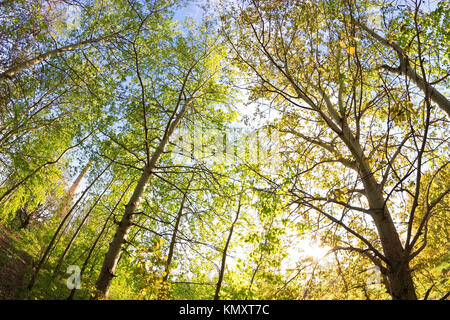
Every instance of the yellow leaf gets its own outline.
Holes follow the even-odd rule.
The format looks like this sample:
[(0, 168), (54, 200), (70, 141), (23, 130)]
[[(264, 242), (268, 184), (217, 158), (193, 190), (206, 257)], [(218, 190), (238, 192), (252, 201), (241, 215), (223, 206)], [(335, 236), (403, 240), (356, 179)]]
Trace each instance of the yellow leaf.
[(339, 43), (342, 48), (345, 48), (346, 46), (345, 42), (341, 41)]
[(348, 48), (347, 49), (347, 53), (351, 54), (351, 55), (355, 54), (355, 47), (350, 47)]

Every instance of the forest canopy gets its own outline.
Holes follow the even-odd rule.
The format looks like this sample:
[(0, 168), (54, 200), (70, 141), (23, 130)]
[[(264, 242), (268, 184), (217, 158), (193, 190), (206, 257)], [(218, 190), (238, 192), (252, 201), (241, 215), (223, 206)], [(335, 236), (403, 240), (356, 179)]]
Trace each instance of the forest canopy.
[(202, 1), (154, 0), (0, 0), (0, 299), (53, 299), (256, 300), (447, 299), (449, 295), (450, 143), (450, 3), (446, 0), (228, 0)]

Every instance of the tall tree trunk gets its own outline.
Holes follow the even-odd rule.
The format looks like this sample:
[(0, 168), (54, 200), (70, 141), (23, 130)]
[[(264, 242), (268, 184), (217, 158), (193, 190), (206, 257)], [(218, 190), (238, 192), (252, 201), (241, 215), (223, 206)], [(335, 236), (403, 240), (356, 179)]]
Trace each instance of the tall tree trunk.
[(146, 166), (132, 195), (128, 203), (125, 207), (125, 211), (112, 241), (109, 246), (108, 252), (106, 254), (99, 277), (96, 284), (96, 288), (100, 296), (108, 296), (109, 289), (122, 249), (133, 222), (133, 214), (135, 213), (150, 177), (152, 171), (149, 166)]
[(221, 266), (217, 283), (214, 298), (214, 300), (219, 300), (220, 296), (219, 296), (224, 275), (225, 271), (226, 264), (226, 260), (228, 248), (232, 237), (234, 228), (237, 221), (239, 217), (241, 208), (241, 199), (240, 197), (237, 210), (235, 218), (231, 225), (230, 229), (225, 246), (222, 253), (222, 257)]
[[(182, 108), (172, 121), (169, 121), (162, 139), (149, 161), (144, 167), (140, 178), (127, 205), (125, 207), (125, 211), (113, 239), (110, 244), (103, 263), (101, 271), (96, 284), (96, 292), (93, 298), (95, 299), (103, 297), (107, 297), (109, 290), (122, 250), (124, 243), (126, 242), (127, 236), (133, 224), (133, 216), (139, 205), (147, 185), (154, 170), (168, 143), (170, 138), (178, 124), (183, 117), (189, 104), (185, 102)], [(175, 108), (174, 115), (177, 111)]]
[(408, 265), (410, 259), (404, 254), (404, 250), (390, 213), (385, 201), (381, 187), (377, 182), (367, 163), (367, 160), (358, 141), (353, 136), (347, 126), (343, 127), (342, 139), (347, 146), (358, 163), (359, 171), (359, 175), (362, 181), (371, 212), (378, 234), (380, 238), (383, 251), (388, 263), (387, 268), (387, 276), (389, 280), (390, 288), (387, 288), (393, 299), (400, 300), (415, 300), (417, 299), (410, 269)]
[(178, 213), (176, 219), (173, 232), (172, 234), (171, 241), (169, 245), (169, 249), (167, 261), (165, 267), (165, 274), (163, 278), (163, 282), (167, 282), (169, 277), (170, 271), (170, 267), (175, 249), (176, 240), (182, 216), (186, 197), (186, 192), (183, 196)]
[(63, 238), (70, 226), (73, 218), (74, 218), (72, 214), (68, 219), (64, 222), (62, 227), (57, 238), (54, 243), (53, 246), (47, 255), (47, 259), (43, 262), (44, 266), (48, 261), (53, 252), (53, 251), (59, 244), (62, 238)]
[(313, 109), (320, 113), (322, 117), (333, 131), (337, 133), (339, 137), (351, 153), (354, 160), (357, 165), (358, 174), (363, 184), (365, 193), (368, 201), (372, 217), (376, 227), (387, 264), (387, 277), (389, 278), (390, 286), (388, 290), (391, 294), (393, 299), (417, 299), (414, 287), (411, 273), (408, 266), (409, 258), (405, 253), (390, 213), (385, 201), (382, 188), (377, 182), (369, 166), (358, 139), (354, 136), (345, 119), (340, 116), (324, 91), (319, 89), (332, 119), (327, 117), (302, 91), (297, 88), (295, 81), (288, 75), (288, 79), (293, 85), (296, 91), (303, 100), (311, 105)]
[(91, 159), (85, 167), (84, 167), (70, 187), (67, 193), (62, 200), (60, 205), (57, 210), (55, 216), (60, 217), (58, 218), (62, 217), (66, 214), (68, 207), (69, 207), (78, 188), (88, 171), (92, 165), (93, 161)]
[[(97, 244), (105, 231), (108, 224), (108, 223), (118, 207), (129, 188), (131, 184), (129, 184), (111, 211), (107, 218), (94, 242), (90, 248), (87, 256), (80, 271), (80, 278), (82, 278), (84, 272), (90, 259)], [(73, 288), (67, 300), (72, 300), (76, 291), (76, 288)]]

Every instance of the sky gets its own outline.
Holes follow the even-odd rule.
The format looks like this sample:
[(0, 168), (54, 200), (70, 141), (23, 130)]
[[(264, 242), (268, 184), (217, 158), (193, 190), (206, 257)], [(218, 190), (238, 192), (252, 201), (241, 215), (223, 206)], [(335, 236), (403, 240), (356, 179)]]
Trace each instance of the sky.
[(183, 8), (180, 9), (175, 12), (174, 18), (179, 21), (181, 22), (182, 21), (188, 16), (195, 20), (199, 22), (202, 18), (203, 17), (203, 13), (201, 7), (200, 8), (201, 3), (206, 1), (208, 0), (189, 0), (187, 5)]

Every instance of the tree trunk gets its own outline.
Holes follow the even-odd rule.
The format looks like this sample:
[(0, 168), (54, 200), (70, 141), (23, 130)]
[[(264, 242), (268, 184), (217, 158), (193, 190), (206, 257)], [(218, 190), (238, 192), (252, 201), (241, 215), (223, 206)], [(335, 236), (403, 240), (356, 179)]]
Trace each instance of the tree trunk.
[(105, 257), (99, 277), (96, 284), (96, 291), (95, 298), (108, 296), (110, 286), (123, 246), (133, 223), (133, 216), (140, 202), (146, 186), (150, 178), (153, 168), (147, 165), (144, 170), (134, 191), (127, 205), (126, 204), (124, 214), (111, 243)]
[[(185, 102), (182, 108), (172, 121), (169, 121), (163, 137), (148, 163), (145, 166), (139, 180), (127, 205), (126, 204), (124, 214), (111, 243), (105, 257), (99, 277), (96, 284), (96, 292), (93, 298), (95, 299), (108, 296), (108, 294), (112, 279), (120, 257), (123, 246), (133, 223), (133, 216), (139, 205), (147, 185), (154, 170), (168, 143), (170, 138), (178, 124), (184, 116), (188, 106), (188, 102)], [(175, 108), (174, 116), (177, 110)]]
[(183, 216), (183, 211), (185, 206), (185, 202), (187, 198), (187, 193), (188, 195), (190, 185), (194, 176), (194, 174), (193, 174), (184, 193), (183, 194), (176, 220), (169, 247), (168, 257), (167, 262), (165, 268), (165, 272), (166, 272), (163, 278), (163, 281), (166, 282), (168, 281), (170, 270), (170, 266), (173, 258), (173, 254), (175, 250), (175, 247), (177, 235), (182, 216)]
[(241, 199), (239, 199), (238, 207), (234, 221), (232, 222), (225, 246), (223, 250), (222, 255), (221, 268), (220, 268), (218, 280), (216, 285), (216, 289), (214, 297), (214, 300), (219, 300), (219, 296), (224, 275), (226, 264), (226, 258), (229, 245), (231, 241), (231, 238), (233, 234), (234, 227), (239, 217), (240, 212), (241, 208)]
[(390, 286), (389, 290), (391, 295), (394, 300), (417, 300), (417, 296), (415, 290), (414, 285), (409, 267), (408, 262), (403, 260), (389, 267), (388, 268), (388, 276)]
[(169, 278), (170, 274), (170, 268), (173, 259), (173, 255), (175, 251), (176, 241), (178, 234), (179, 226), (181, 222), (181, 219), (183, 215), (183, 211), (185, 206), (185, 203), (191, 182), (194, 176), (192, 173), (192, 176), (188, 183), (187, 187), (182, 197), (179, 209), (177, 214), (175, 223), (170, 243), (169, 248), (167, 259), (165, 266), (165, 273), (163, 277), (163, 289), (159, 291), (158, 295), (158, 299), (161, 300), (165, 299), (168, 292), (165, 288)]
[(365, 156), (359, 143), (352, 135), (347, 126), (344, 126), (343, 130), (342, 139), (347, 146), (358, 163), (359, 171), (359, 175), (362, 181), (371, 211), (371, 215), (374, 221), (381, 243), (384, 254), (388, 262), (387, 269), (387, 275), (390, 285), (388, 289), (393, 299), (402, 300), (417, 299), (411, 273), (408, 264), (408, 257), (404, 255), (404, 250), (390, 213), (385, 201), (381, 188), (370, 170)]
[(62, 200), (56, 212), (55, 216), (60, 218), (64, 216), (73, 199), (74, 195), (85, 176), (92, 165), (92, 160), (90, 160), (77, 177), (70, 187), (67, 193)]
[[(80, 278), (82, 278), (84, 272), (96, 246), (105, 231), (108, 224), (108, 223), (118, 207), (129, 188), (131, 184), (129, 184), (111, 211), (103, 225), (101, 230), (90, 248), (87, 256), (80, 271)], [(73, 288), (67, 300), (72, 300), (75, 294), (76, 288)]]
[(165, 267), (165, 274), (162, 281), (167, 282), (168, 280), (170, 271), (170, 267), (175, 249), (176, 240), (180, 222), (181, 222), (186, 195), (184, 195), (182, 200), (181, 203), (180, 207), (176, 220), (169, 247), (168, 258)]
[(404, 250), (387, 207), (372, 215), (380, 238), (384, 254), (388, 262), (387, 269), (387, 276), (389, 280), (390, 287), (388, 290), (394, 300), (417, 300), (417, 299), (411, 273), (408, 264), (408, 257), (404, 255)]

